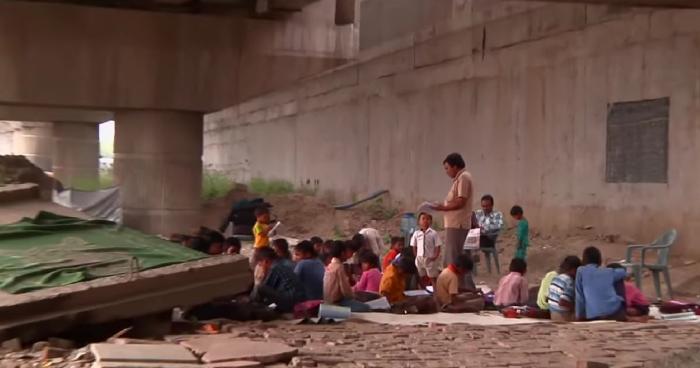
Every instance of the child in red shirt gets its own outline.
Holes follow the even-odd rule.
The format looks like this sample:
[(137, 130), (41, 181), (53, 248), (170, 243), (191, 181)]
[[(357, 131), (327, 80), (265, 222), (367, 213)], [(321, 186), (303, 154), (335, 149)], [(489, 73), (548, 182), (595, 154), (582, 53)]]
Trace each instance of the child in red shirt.
[(387, 268), (396, 258), (401, 252), (404, 246), (405, 239), (402, 237), (392, 237), (391, 242), (391, 247), (389, 251), (383, 259), (382, 266), (382, 270), (386, 270)]

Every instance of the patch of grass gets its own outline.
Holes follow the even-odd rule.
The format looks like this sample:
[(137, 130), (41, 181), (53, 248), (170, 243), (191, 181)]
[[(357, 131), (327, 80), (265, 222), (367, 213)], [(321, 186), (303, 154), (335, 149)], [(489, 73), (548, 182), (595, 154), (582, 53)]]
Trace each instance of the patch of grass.
[(249, 188), (251, 192), (264, 195), (279, 194), (286, 194), (294, 192), (294, 187), (292, 183), (286, 181), (280, 180), (267, 180), (260, 178), (253, 178), (249, 184)]
[(106, 169), (100, 170), (99, 177), (99, 189), (106, 189), (114, 186), (114, 176), (113, 169), (109, 168), (111, 169)]
[(233, 187), (232, 181), (224, 173), (214, 170), (204, 170), (202, 178), (202, 196), (203, 200), (210, 200), (226, 196)]
[(381, 197), (367, 205), (367, 210), (372, 220), (382, 220), (382, 221), (391, 219), (397, 215), (398, 215), (399, 211), (398, 209), (391, 206), (385, 204)]
[(344, 232), (342, 231), (338, 225), (335, 225), (333, 229), (334, 237), (333, 239), (336, 240), (342, 240), (345, 236)]

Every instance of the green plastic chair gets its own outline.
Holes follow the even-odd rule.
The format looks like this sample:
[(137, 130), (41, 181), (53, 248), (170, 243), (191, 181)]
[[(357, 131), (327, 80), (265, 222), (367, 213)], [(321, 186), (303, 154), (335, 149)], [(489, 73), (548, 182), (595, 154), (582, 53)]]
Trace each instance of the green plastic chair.
[[(631, 270), (634, 276), (637, 287), (641, 289), (642, 273), (643, 269), (647, 269), (652, 273), (657, 299), (661, 299), (660, 275), (663, 273), (665, 282), (667, 286), (669, 298), (672, 298), (672, 289), (668, 264), (670, 248), (674, 244), (677, 237), (677, 231), (674, 229), (668, 231), (652, 243), (647, 245), (631, 245), (627, 247), (625, 261), (620, 264), (625, 267)], [(647, 252), (655, 252), (657, 260), (653, 263), (647, 263)], [(639, 251), (641, 256), (639, 262), (633, 261), (633, 255), (635, 251)]]

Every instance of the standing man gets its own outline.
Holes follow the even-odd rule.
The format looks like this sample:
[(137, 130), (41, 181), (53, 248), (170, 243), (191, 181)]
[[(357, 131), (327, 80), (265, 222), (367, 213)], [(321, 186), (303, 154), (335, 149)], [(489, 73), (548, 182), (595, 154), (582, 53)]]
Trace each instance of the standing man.
[[(443, 166), (446, 173), (449, 177), (453, 179), (452, 185), (443, 204), (433, 204), (432, 209), (439, 211), (444, 212), (444, 226), (446, 231), (444, 264), (456, 264), (458, 256), (463, 253), (463, 247), (471, 225), (473, 193), (472, 177), (470, 173), (465, 169), (466, 165), (461, 155), (457, 153), (452, 153), (447, 156), (443, 162)], [(470, 276), (466, 281), (466, 286), (473, 286), (473, 281)]]

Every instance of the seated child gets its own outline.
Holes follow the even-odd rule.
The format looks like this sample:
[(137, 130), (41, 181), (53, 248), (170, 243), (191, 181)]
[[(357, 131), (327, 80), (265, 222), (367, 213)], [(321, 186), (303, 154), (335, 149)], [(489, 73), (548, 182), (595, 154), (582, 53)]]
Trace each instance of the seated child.
[(320, 256), (323, 252), (323, 248), (324, 242), (321, 238), (317, 236), (314, 236), (310, 238), (310, 242), (311, 242), (314, 248), (315, 253)]
[(404, 293), (406, 289), (406, 275), (409, 274), (415, 273), (415, 266), (412, 262), (414, 261), (409, 257), (402, 257), (391, 263), (383, 272), (380, 282), (379, 293), (386, 298), (390, 304), (404, 301), (406, 297)]
[(230, 237), (225, 240), (224, 247), (224, 253), (230, 255), (236, 254), (240, 254), (241, 250), (241, 243), (239, 239), (235, 237)]
[(360, 278), (362, 274), (362, 268), (359, 259), (360, 252), (366, 250), (366, 243), (363, 236), (357, 233), (351, 240), (346, 241), (346, 248), (349, 252), (349, 256), (345, 263), (346, 271), (348, 274), (351, 285), (354, 285)]
[(273, 248), (278, 257), (279, 261), (284, 265), (292, 269), (296, 266), (292, 260), (291, 254), (289, 250), (289, 245), (286, 239), (282, 238), (278, 238), (280, 239), (275, 239), (272, 243)]
[(312, 300), (319, 300), (323, 299), (323, 282), (325, 271), (325, 266), (316, 255), (313, 244), (306, 240), (299, 243), (295, 248), (295, 257), (297, 261), (294, 271), (304, 286), (308, 298)]
[(254, 287), (251, 297), (253, 301), (259, 302), (267, 305), (273, 303), (277, 305), (276, 309), (282, 313), (288, 313), (292, 311), (295, 304), (306, 300), (304, 287), (292, 269), (285, 266), (280, 263), (274, 250), (269, 247), (264, 247), (258, 251), (256, 257), (259, 268), (263, 271), (265, 275), (262, 282)]
[(515, 258), (519, 258), (525, 260), (527, 256), (527, 250), (529, 246), (529, 224), (527, 220), (524, 216), (524, 212), (522, 207), (516, 205), (512, 207), (510, 213), (513, 218), (518, 221), (517, 226), (516, 232), (517, 240)]
[(319, 254), (319, 259), (327, 266), (330, 264), (332, 257), (330, 254), (333, 247), (334, 241), (332, 240), (326, 240), (323, 244), (321, 248), (322, 249), (320, 253)]
[(626, 276), (625, 270), (600, 267), (602, 263), (602, 255), (596, 247), (589, 247), (584, 250), (582, 260), (583, 266), (578, 268), (575, 280), (575, 308), (577, 320), (611, 320), (626, 321), (624, 289), (621, 296), (616, 289), (616, 283), (621, 282)]
[(401, 252), (404, 246), (405, 239), (402, 237), (391, 237), (391, 247), (387, 253), (384, 257), (382, 263), (382, 270), (386, 270), (386, 269), (398, 256)]
[(510, 264), (510, 273), (502, 278), (495, 293), (494, 301), (494, 305), (498, 307), (504, 307), (516, 305), (523, 305), (527, 304), (529, 296), (528, 284), (526, 279), (524, 277), (527, 269), (527, 265), (523, 258), (513, 258)]
[(556, 271), (550, 271), (544, 276), (541, 282), (538, 290), (537, 299), (537, 307), (542, 310), (549, 310), (548, 298), (549, 288), (553, 279), (560, 273)]
[(212, 231), (203, 236), (208, 239), (209, 243), (208, 252), (209, 255), (221, 255), (223, 252), (224, 243), (225, 239), (222, 234), (217, 231)]
[(382, 274), (379, 270), (379, 257), (371, 251), (366, 251), (361, 253), (359, 259), (363, 272), (358, 283), (353, 286), (353, 290), (355, 293), (360, 292), (364, 292), (379, 293), (379, 288), (382, 276)]
[(551, 281), (547, 295), (548, 307), (550, 311), (550, 318), (554, 321), (574, 321), (575, 292), (574, 281), (578, 268), (581, 264), (581, 260), (576, 256), (567, 256), (563, 261), (559, 269), (559, 274)]
[[(650, 303), (642, 292), (631, 280), (631, 275), (627, 275), (624, 281), (624, 291), (626, 307), (626, 314), (628, 318), (633, 317), (641, 317), (648, 316)], [(607, 265), (610, 268), (624, 269), (624, 267), (617, 263)]]
[(417, 296), (407, 297), (405, 294), (407, 276), (416, 274), (415, 260), (409, 256), (402, 256), (393, 262), (384, 272), (382, 276), (379, 289), (379, 293), (386, 298), (391, 305), (391, 311), (394, 313), (404, 314), (411, 313), (432, 313), (437, 311), (437, 307), (434, 299), (430, 296)]
[(365, 304), (356, 300), (350, 284), (348, 275), (345, 270), (344, 262), (352, 255), (353, 251), (347, 247), (345, 242), (341, 241), (334, 241), (330, 253), (332, 257), (330, 263), (326, 268), (323, 281), (324, 299), (324, 303), (350, 307), (352, 312), (367, 312), (371, 309)]
[(432, 222), (432, 215), (422, 212), (419, 216), (419, 227), (413, 234), (410, 241), (410, 245), (416, 258), (416, 265), (420, 284), (423, 288), (429, 285), (435, 285), (436, 280), (442, 269), (442, 265), (440, 259), (441, 247), (443, 243), (438, 233), (431, 228)]
[(458, 256), (456, 262), (448, 265), (440, 274), (437, 279), (434, 290), (434, 295), (440, 309), (445, 312), (452, 313), (477, 312), (483, 310), (484, 306), (484, 297), (474, 290), (459, 290), (459, 280), (467, 274), (471, 273), (474, 265), (472, 259), (469, 255), (463, 254)]

